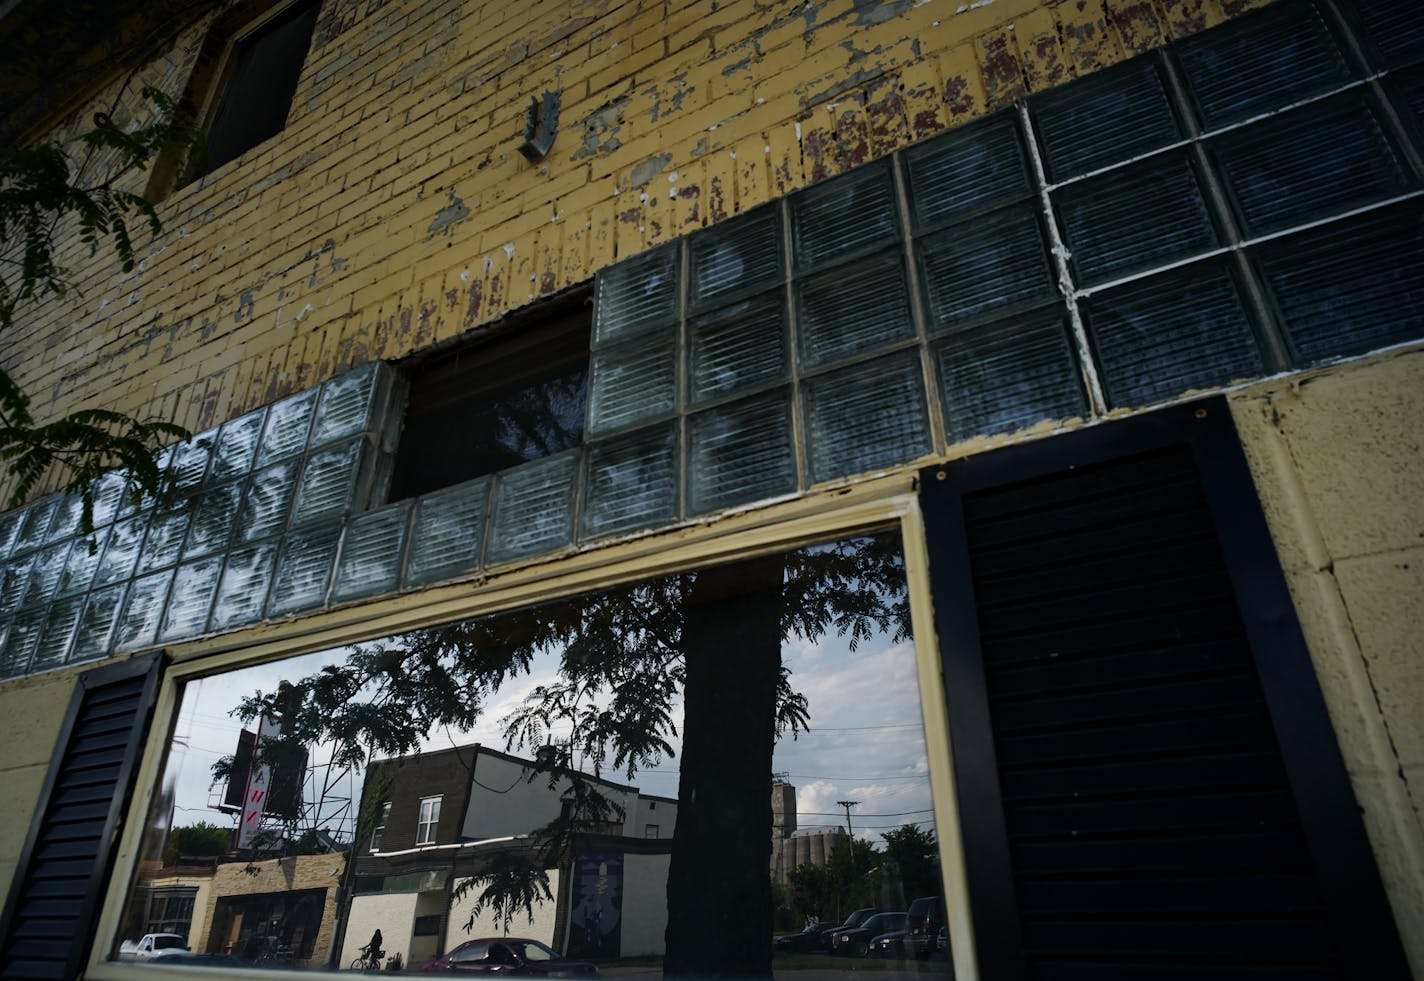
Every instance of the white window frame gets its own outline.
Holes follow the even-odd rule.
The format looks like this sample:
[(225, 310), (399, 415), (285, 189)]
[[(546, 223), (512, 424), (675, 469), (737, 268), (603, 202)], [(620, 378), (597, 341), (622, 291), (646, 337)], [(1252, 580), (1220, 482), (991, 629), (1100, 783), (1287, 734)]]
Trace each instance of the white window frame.
[(419, 845), (431, 844), (435, 843), (440, 819), (440, 814), (443, 794), (430, 797), (422, 798), (419, 803), (416, 838), (415, 843)]
[[(498, 580), (473, 589), (469, 584), (446, 586), (312, 614), (274, 629), (256, 627), (167, 647), (171, 663), (165, 672), (86, 973), (92, 981), (135, 981), (132, 965), (105, 960), (119, 933), (123, 909), (137, 870), (146, 816), (155, 796), (184, 682), (234, 669), (369, 640), (414, 628), (517, 609), (674, 572), (893, 527), (901, 536), (911, 609), (918, 681), (955, 970), (961, 981), (979, 981), (975, 955), (944, 698), (928, 576), (928, 558), (916, 488), (917, 472), (907, 470), (840, 486), (711, 521), (531, 564), (502, 573)], [(206, 981), (203, 973), (175, 965), (165, 974), (175, 981)]]

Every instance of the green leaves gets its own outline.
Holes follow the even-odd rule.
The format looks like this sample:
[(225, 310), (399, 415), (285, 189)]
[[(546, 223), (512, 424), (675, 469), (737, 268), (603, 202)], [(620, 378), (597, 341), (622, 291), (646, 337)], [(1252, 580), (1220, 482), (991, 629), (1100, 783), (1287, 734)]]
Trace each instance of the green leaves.
[[(72, 172), (70, 155), (58, 144), (0, 150), (0, 333), (9, 330), (21, 305), (63, 295), (75, 288), (55, 258), (57, 239), (74, 234), (93, 255), (107, 242), (126, 272), (135, 268), (137, 257), (131, 222), (136, 220), (156, 237), (163, 229), (152, 203), (118, 186), (128, 173), (143, 170), (158, 153), (188, 154), (201, 142), (201, 134), (179, 115), (171, 98), (148, 86), (141, 94), (154, 107), (153, 122), (124, 131), (102, 115), (96, 117), (96, 127), (76, 140), (84, 161)], [(0, 459), (15, 479), (7, 504), (12, 507), (21, 504), (55, 468), (67, 473), (66, 491), (82, 498), (81, 533), (92, 533), (93, 482), (106, 472), (119, 467), (128, 471), (135, 492), (156, 497), (161, 479), (153, 454), (162, 443), (190, 437), (185, 429), (167, 422), (138, 420), (106, 409), (84, 409), (43, 425), (36, 426), (28, 397), (9, 374), (0, 370)], [(97, 157), (103, 157), (105, 177), (93, 185), (84, 184), (84, 169)]]
[(488, 868), (483, 873), (462, 881), (453, 891), (452, 904), (458, 902), (476, 888), (481, 888), (464, 929), (467, 933), (472, 931), (477, 917), (488, 907), (506, 936), (515, 913), (526, 911), (529, 923), (533, 924), (533, 911), (535, 907), (553, 899), (547, 873), (530, 860), (526, 854), (513, 852), (500, 852), (492, 856)]

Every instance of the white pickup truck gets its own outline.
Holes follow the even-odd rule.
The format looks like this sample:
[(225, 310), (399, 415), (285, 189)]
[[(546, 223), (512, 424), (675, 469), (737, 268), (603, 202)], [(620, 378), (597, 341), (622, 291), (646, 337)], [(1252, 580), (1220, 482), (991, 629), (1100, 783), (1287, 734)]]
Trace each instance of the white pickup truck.
[(126, 940), (121, 943), (118, 959), (122, 961), (140, 961), (147, 960), (161, 953), (188, 949), (183, 936), (170, 933), (155, 933), (145, 935), (138, 941)]

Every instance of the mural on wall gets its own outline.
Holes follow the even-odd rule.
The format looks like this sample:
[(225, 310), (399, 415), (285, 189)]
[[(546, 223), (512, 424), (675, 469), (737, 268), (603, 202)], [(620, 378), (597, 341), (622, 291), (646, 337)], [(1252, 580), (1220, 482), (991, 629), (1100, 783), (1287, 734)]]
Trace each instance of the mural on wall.
[(620, 925), (623, 893), (623, 858), (620, 852), (608, 851), (584, 851), (577, 856), (573, 886), (572, 928), (568, 939), (568, 956), (592, 960), (617, 960), (620, 956)]

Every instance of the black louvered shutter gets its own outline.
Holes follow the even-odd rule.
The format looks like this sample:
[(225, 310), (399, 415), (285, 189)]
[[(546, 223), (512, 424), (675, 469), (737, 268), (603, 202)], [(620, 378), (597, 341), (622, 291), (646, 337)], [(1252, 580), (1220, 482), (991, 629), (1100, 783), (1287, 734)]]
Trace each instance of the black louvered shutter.
[(1205, 978), (1382, 979), (1407, 977), (1399, 942), (1225, 401), (1217, 399), (929, 469), (921, 476), (977, 949), (985, 978), (1095, 981)]
[(88, 953), (98, 909), (108, 880), (117, 833), (128, 802), (160, 675), (160, 656), (156, 654), (98, 668), (79, 676), (0, 924), (0, 977), (7, 979), (71, 979), (77, 975)]

